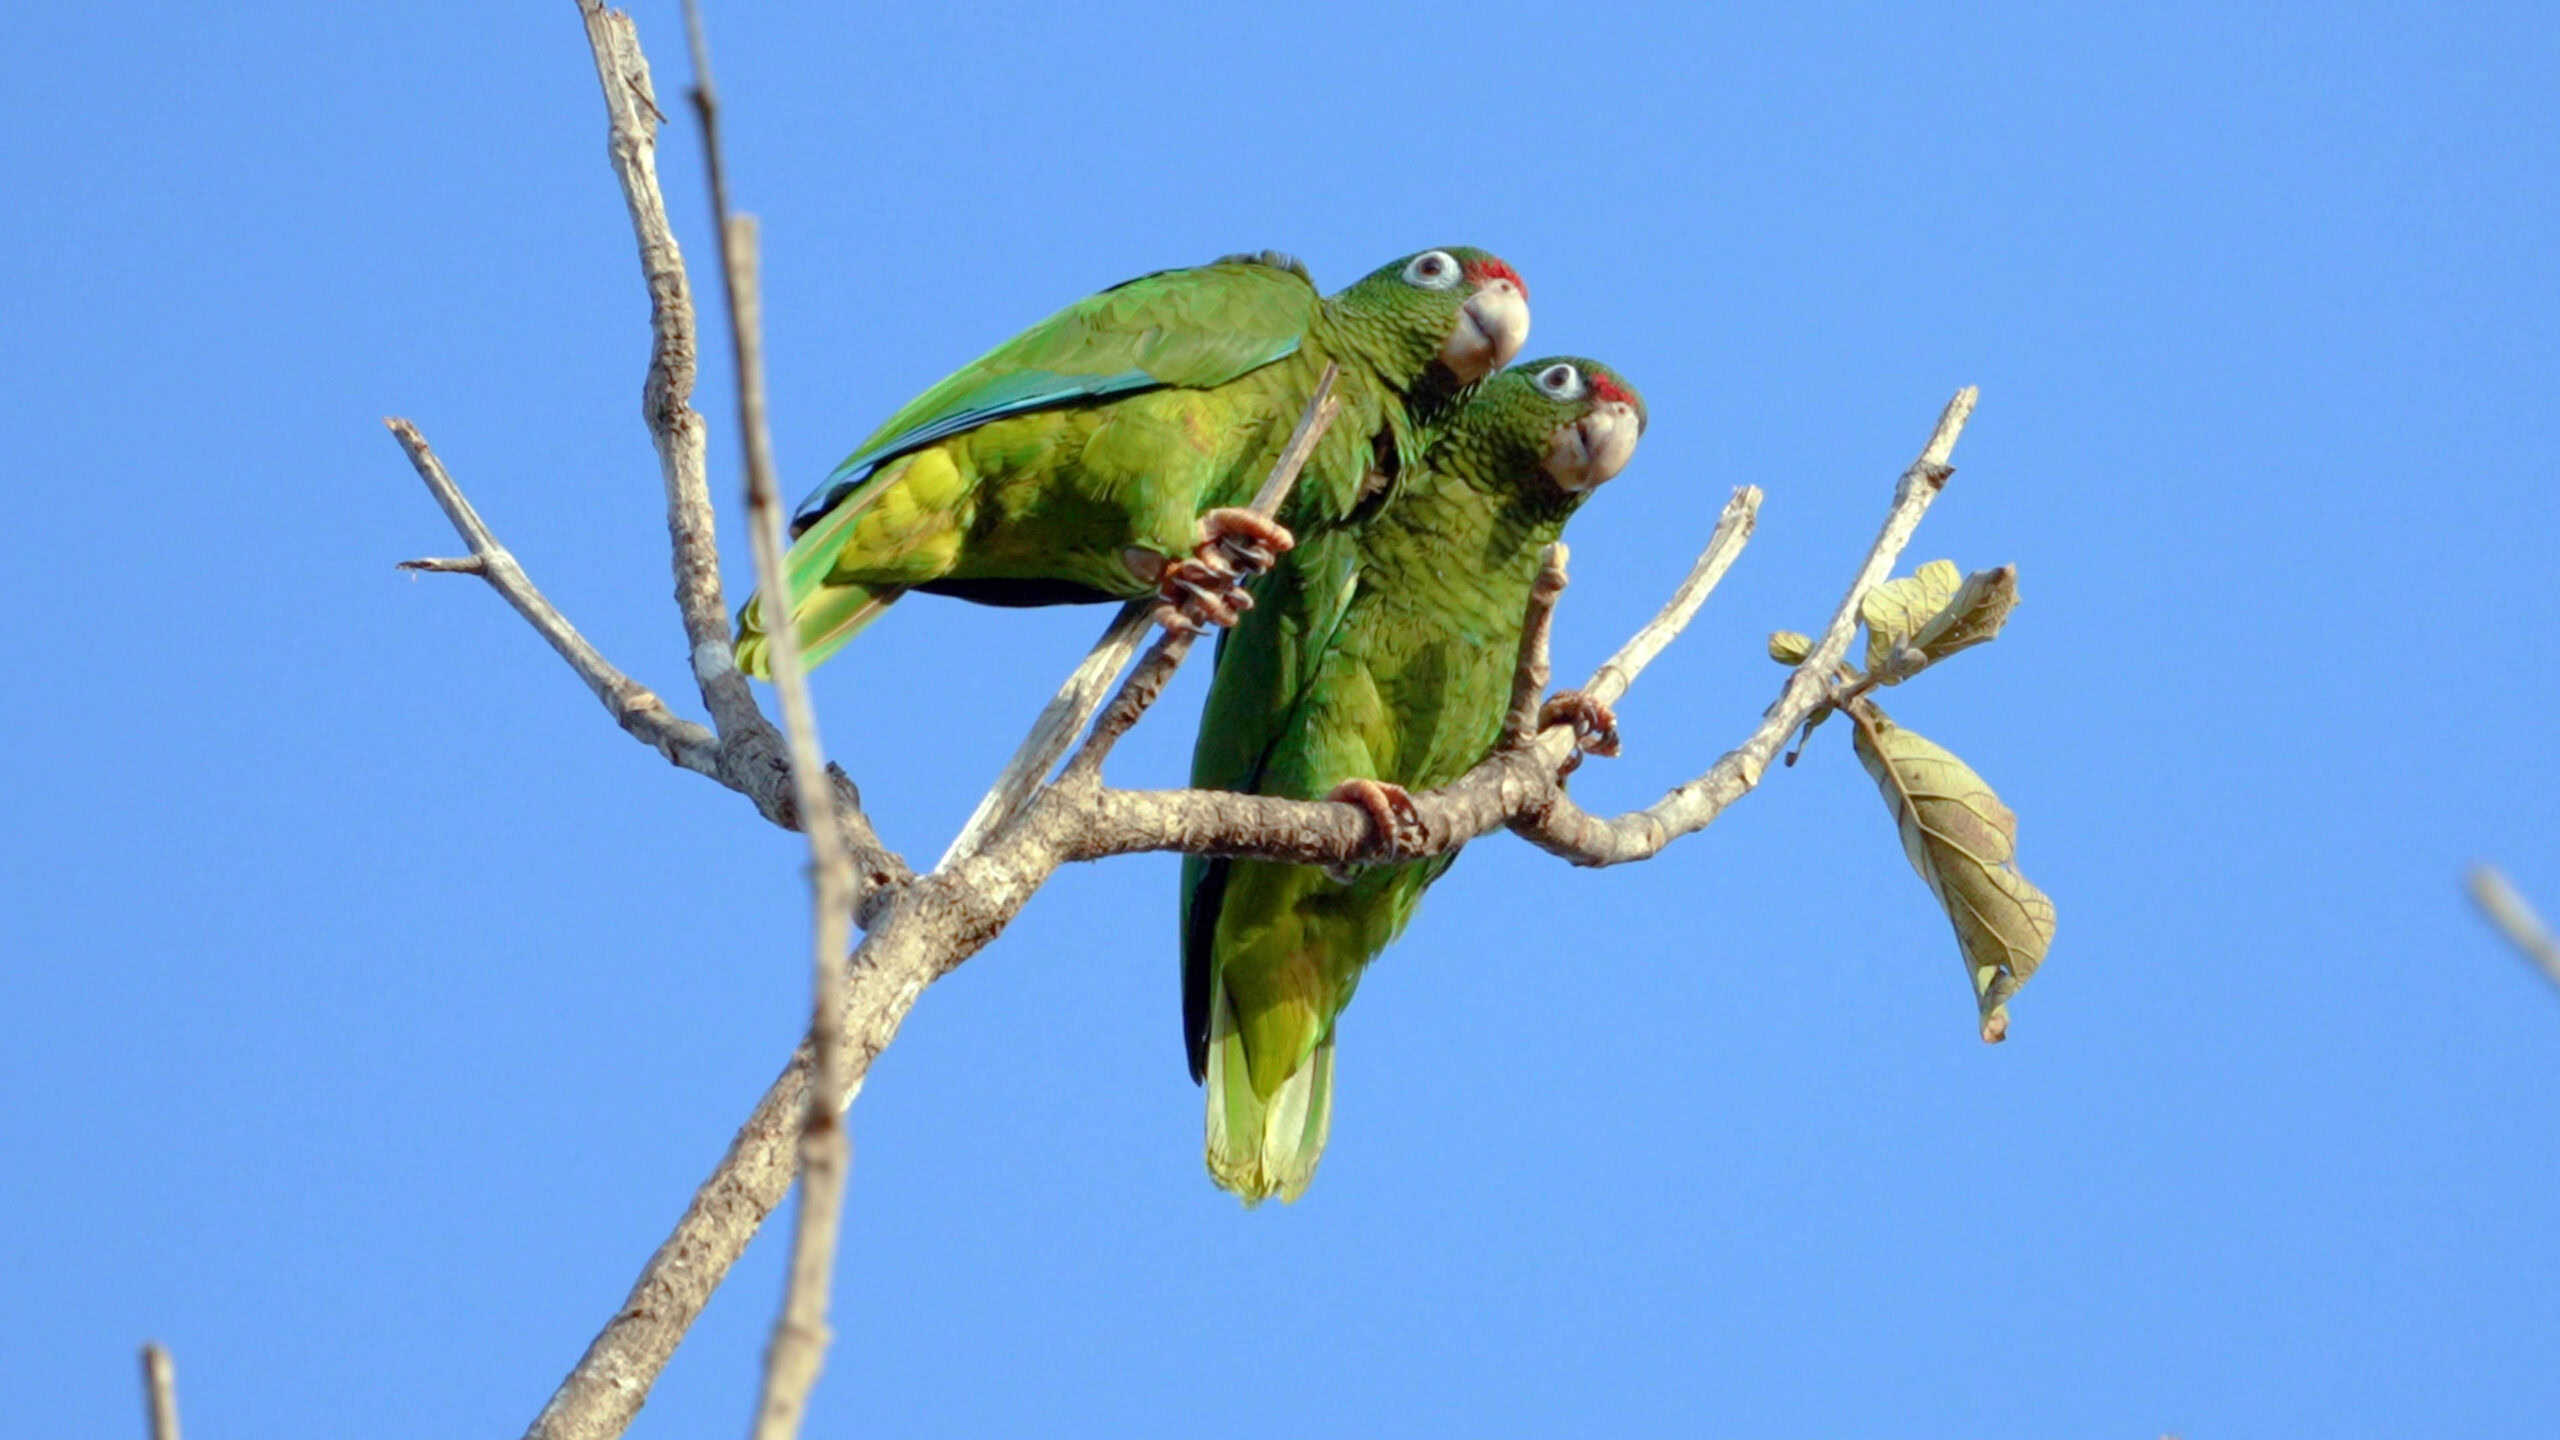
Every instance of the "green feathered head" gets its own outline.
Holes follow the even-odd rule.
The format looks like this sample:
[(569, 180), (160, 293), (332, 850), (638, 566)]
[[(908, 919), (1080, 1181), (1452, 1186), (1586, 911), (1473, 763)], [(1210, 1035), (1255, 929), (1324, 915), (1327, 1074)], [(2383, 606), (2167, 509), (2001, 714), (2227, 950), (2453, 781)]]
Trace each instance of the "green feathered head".
[(1542, 475), (1564, 494), (1579, 498), (1618, 474), (1630, 460), (1649, 418), (1642, 397), (1619, 373), (1584, 357), (1556, 356), (1520, 364), (1486, 381), (1457, 416), (1443, 442), (1480, 454), (1503, 479)]
[(1362, 336), (1389, 370), (1404, 370), (1417, 377), (1436, 361), (1461, 386), (1474, 383), (1512, 361), (1526, 341), (1530, 320), (1526, 283), (1509, 263), (1479, 248), (1455, 246), (1422, 251), (1384, 265), (1326, 302), (1341, 324)]

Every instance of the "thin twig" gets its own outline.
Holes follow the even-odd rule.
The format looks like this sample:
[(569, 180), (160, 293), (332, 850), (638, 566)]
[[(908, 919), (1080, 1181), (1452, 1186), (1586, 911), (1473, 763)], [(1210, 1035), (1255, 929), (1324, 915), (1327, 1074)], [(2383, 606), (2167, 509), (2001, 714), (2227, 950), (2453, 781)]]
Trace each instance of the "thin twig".
[(2528, 961), (2536, 965), (2553, 984), (2560, 984), (2560, 938), (2556, 938), (2524, 898), (2495, 866), (2475, 863), (2467, 874), (2467, 888), (2474, 903)]
[(719, 773), (717, 741), (707, 728), (674, 715), (655, 693), (612, 665), (532, 583), (510, 551), (496, 539), (413, 423), (395, 416), (384, 421), (471, 552), (467, 559), (420, 559), (403, 562), (399, 568), (417, 572), (471, 574), (484, 580), (541, 635), (591, 689), (621, 727), (681, 767), (716, 778)]
[(1089, 652), (1042, 710), (1033, 726), (934, 867), (939, 870), (980, 849), (987, 837), (1022, 808), (1102, 701), (1112, 681), (1125, 668), (1153, 626), (1157, 601), (1150, 597), (1125, 603)]
[(1659, 613), (1596, 670), (1584, 692), (1601, 703), (1614, 705), (1655, 657), (1687, 627), (1752, 537), (1763, 494), (1757, 486), (1736, 487), (1697, 561)]
[[(803, 825), (810, 842), (813, 915), (812, 952), (813, 995), (808, 1041), (819, 1083), (810, 1087), (799, 1136), (801, 1191), (785, 1298), (768, 1346), (754, 1433), (758, 1440), (787, 1440), (797, 1435), (830, 1340), (827, 1315), (850, 1158), (848, 1135), (834, 1099), (848, 1088), (843, 1014), (853, 882), (851, 865), (835, 822)], [(784, 710), (796, 793), (803, 815), (825, 815), (834, 806), (796, 634), (788, 624), (777, 627), (769, 642), (771, 673)], [(781, 505), (768, 458), (759, 454), (751, 464), (750, 512), (759, 582), (768, 596), (786, 594)], [(753, 218), (740, 216), (724, 226), (726, 267), (741, 350), (757, 345)], [(761, 372), (742, 359), (741, 388)]]
[[(849, 1139), (834, 1100), (847, 1086), (843, 1008), (852, 880), (850, 863), (835, 822), (803, 824), (811, 855), (813, 996), (807, 1042), (818, 1083), (809, 1088), (798, 1139), (801, 1187), (785, 1298), (768, 1343), (754, 1433), (756, 1440), (790, 1440), (798, 1433), (830, 1339), (827, 1316), (849, 1159)], [(748, 494), (749, 525), (759, 586), (767, 596), (787, 595), (782, 505), (772, 462), (763, 372), (757, 230), (753, 216), (731, 214), (724, 182), (716, 95), (699, 5), (686, 0), (685, 9), (695, 80), (691, 96), (700, 124), (729, 312)], [(769, 641), (772, 679), (783, 709), (795, 798), (803, 817), (827, 816), (834, 806), (797, 633), (788, 624), (775, 627)]]
[[(412, 461), (413, 467), (473, 553), (462, 557), (432, 557), (400, 562), (398, 568), (413, 572), (469, 575), (484, 579), (547, 640), (605, 705), (620, 726), (682, 768), (713, 778), (750, 799), (767, 818), (796, 829), (798, 808), (790, 796), (787, 757), (771, 768), (737, 764), (730, 756), (731, 747), (705, 727), (675, 715), (656, 693), (607, 661), (548, 600), (484, 522), (413, 424), (393, 417), (385, 422)], [(829, 778), (843, 842), (861, 866), (862, 891), (855, 910), (912, 877), (902, 860), (883, 846), (860, 809), (858, 795), (848, 778), (831, 768)]]
[[(1069, 761), (1061, 780), (1091, 785), (1110, 750), (1155, 700), (1185, 656), (1197, 631), (1178, 625), (1168, 627), (1131, 674), (1098, 719), (1082, 748)], [(1341, 402), (1333, 392), (1339, 366), (1329, 363), (1319, 378), (1297, 424), (1249, 508), (1267, 518), (1277, 513), (1324, 434), (1341, 410)]]
[[(1949, 400), (1920, 456), (1901, 474), (1887, 518), (1818, 644), (1791, 673), (1759, 727), (1704, 774), (1678, 787), (1647, 808), (1605, 820), (1586, 813), (1559, 791), (1553, 804), (1515, 820), (1511, 827), (1529, 841), (1578, 864), (1607, 865), (1648, 858), (1676, 839), (1703, 828), (1735, 800), (1755, 787), (1786, 737), (1827, 700), (1831, 676), (1848, 649), (1866, 593), (1885, 579), (1931, 504), (1954, 471), (1947, 461), (1978, 400), (1978, 388), (1967, 386)], [(1621, 673), (1630, 680), (1651, 656), (1631, 643), (1592, 677), (1592, 692)]]
[(690, 644), (690, 659), (707, 706), (725, 740), (735, 730), (770, 729), (730, 654), (730, 629), (718, 573), (715, 519), (707, 482), (705, 424), (690, 402), (697, 373), (697, 335), (689, 278), (670, 224), (655, 166), (658, 125), (664, 120), (631, 17), (594, 0), (579, 0), (608, 113), (608, 153), (624, 195), (651, 304), (652, 343), (643, 394), (644, 417), (659, 455), (668, 508), (677, 601)]
[(1560, 540), (1546, 545), (1527, 603), (1509, 705), (1499, 744), (1507, 749), (1526, 745), (1536, 738), (1541, 703), (1551, 679), (1550, 645), (1554, 610), (1568, 583), (1569, 548)]
[(150, 1440), (181, 1440), (173, 1359), (167, 1350), (157, 1343), (147, 1343), (140, 1352)]

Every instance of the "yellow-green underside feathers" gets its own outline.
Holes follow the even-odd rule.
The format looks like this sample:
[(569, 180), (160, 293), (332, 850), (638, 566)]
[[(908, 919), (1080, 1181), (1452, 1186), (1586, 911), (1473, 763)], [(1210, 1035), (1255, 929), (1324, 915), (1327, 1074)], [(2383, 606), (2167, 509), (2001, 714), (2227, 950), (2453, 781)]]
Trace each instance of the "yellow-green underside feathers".
[[(813, 668), (831, 656), (905, 592), (903, 586), (824, 583), (855, 524), (884, 491), (839, 506), (794, 540), (784, 558), (784, 571), (804, 668)], [(752, 678), (770, 679), (768, 623), (763, 613), (766, 596), (753, 595), (739, 612), (734, 656), (741, 671)]]
[(1288, 1203), (1299, 1198), (1311, 1182), (1329, 1136), (1333, 1100), (1334, 1042), (1330, 1028), (1309, 1056), (1264, 1100), (1257, 1098), (1249, 1073), (1249, 1063), (1222, 983), (1211, 994), (1211, 1038), (1206, 1080), (1206, 1162), (1212, 1177), (1249, 1207), (1275, 1196)]

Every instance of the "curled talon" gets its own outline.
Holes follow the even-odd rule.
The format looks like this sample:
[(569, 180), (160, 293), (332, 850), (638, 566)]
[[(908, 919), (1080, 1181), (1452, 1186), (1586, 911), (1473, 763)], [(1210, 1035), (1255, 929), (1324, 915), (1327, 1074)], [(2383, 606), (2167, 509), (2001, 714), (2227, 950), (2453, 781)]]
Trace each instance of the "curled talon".
[(1197, 630), (1212, 625), (1233, 627), (1253, 602), (1234, 574), (1217, 562), (1195, 558), (1167, 564), (1158, 580), (1158, 592), (1169, 608), (1177, 611), (1186, 619), (1186, 628)]
[(1575, 729), (1578, 751), (1612, 758), (1620, 753), (1621, 745), (1613, 710), (1582, 691), (1570, 690), (1555, 694), (1544, 703), (1538, 717), (1539, 728), (1568, 723)]
[(1249, 576), (1267, 572), (1276, 563), (1277, 555), (1270, 547), (1257, 543), (1222, 542), (1218, 548), (1220, 558), (1229, 563), (1239, 576)]
[(1354, 779), (1342, 781), (1325, 797), (1331, 801), (1356, 805), (1368, 813), (1381, 858), (1392, 859), (1427, 842), (1427, 833), (1411, 793), (1400, 786), (1369, 779)]
[(1200, 515), (1201, 540), (1195, 553), (1204, 561), (1223, 560), (1231, 571), (1243, 577), (1269, 570), (1277, 556), (1294, 548), (1294, 536), (1286, 527), (1252, 509), (1221, 506)]
[(1541, 707), (1538, 720), (1541, 728), (1567, 723), (1574, 728), (1579, 746), (1594, 753), (1612, 753), (1619, 744), (1613, 710), (1580, 691), (1565, 691), (1550, 697)]

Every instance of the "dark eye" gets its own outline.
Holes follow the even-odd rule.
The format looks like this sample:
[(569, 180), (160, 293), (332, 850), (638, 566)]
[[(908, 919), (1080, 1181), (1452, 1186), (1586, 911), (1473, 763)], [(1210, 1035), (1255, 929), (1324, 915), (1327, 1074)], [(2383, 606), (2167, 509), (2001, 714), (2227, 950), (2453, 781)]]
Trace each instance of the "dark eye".
[(1583, 376), (1575, 365), (1558, 362), (1539, 372), (1535, 379), (1538, 389), (1552, 397), (1563, 400), (1579, 399), (1584, 393), (1586, 386)]
[(1460, 281), (1462, 268), (1456, 259), (1445, 251), (1434, 250), (1417, 255), (1406, 265), (1403, 276), (1407, 283), (1424, 289), (1443, 290), (1454, 287)]

